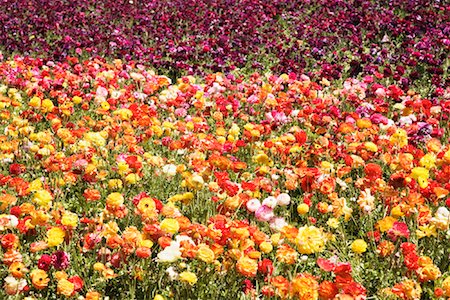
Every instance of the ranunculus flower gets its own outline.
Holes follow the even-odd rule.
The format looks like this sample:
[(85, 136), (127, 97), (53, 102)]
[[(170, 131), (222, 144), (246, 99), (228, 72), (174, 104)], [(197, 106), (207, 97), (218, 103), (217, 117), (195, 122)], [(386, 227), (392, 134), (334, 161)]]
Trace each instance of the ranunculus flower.
[(367, 244), (364, 240), (360, 239), (356, 239), (358, 240), (353, 241), (351, 245), (351, 250), (356, 253), (361, 254), (365, 252), (366, 252), (368, 244), (367, 246)]
[(65, 237), (65, 233), (64, 230), (58, 227), (54, 227), (47, 231), (47, 243), (49, 247), (52, 247), (60, 245), (62, 243), (63, 243)]
[(51, 256), (51, 262), (53, 266), (56, 270), (63, 270), (67, 269), (70, 264), (70, 256), (67, 252), (63, 251), (55, 251)]
[(194, 273), (187, 271), (185, 271), (180, 273), (178, 278), (179, 278), (180, 281), (188, 283), (191, 285), (194, 285), (197, 281), (197, 277)]
[(271, 220), (274, 216), (273, 209), (267, 206), (263, 205), (255, 211), (255, 216), (258, 221), (268, 222), (267, 221)]
[(46, 271), (40, 269), (36, 269), (31, 272), (30, 276), (33, 285), (36, 289), (41, 290), (47, 287), (50, 280), (47, 275)]
[(236, 264), (236, 268), (238, 272), (247, 277), (255, 277), (258, 269), (258, 265), (257, 261), (246, 256), (242, 256), (237, 262)]
[(257, 199), (252, 199), (248, 201), (247, 201), (246, 205), (247, 209), (251, 212), (256, 212), (261, 206), (261, 204), (259, 200)]

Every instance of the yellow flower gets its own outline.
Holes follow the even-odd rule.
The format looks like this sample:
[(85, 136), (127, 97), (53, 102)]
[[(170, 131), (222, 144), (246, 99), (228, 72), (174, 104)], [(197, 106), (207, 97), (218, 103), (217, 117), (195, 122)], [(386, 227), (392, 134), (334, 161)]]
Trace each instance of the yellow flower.
[(42, 105), (41, 110), (44, 112), (52, 112), (54, 108), (54, 106), (53, 102), (49, 99), (45, 99), (42, 101)]
[(109, 194), (106, 200), (106, 204), (111, 207), (114, 208), (116, 208), (120, 206), (124, 203), (124, 197), (119, 193), (115, 192), (110, 194)]
[(64, 230), (58, 227), (54, 227), (47, 231), (47, 243), (49, 247), (52, 247), (60, 245), (64, 240), (65, 236), (65, 234)]
[(253, 157), (253, 160), (259, 164), (265, 165), (272, 166), (273, 164), (272, 160), (267, 156), (268, 155), (264, 153), (260, 153)]
[(297, 210), (298, 214), (302, 215), (306, 215), (309, 211), (309, 206), (307, 204), (303, 203), (297, 206)]
[(114, 111), (113, 115), (119, 115), (120, 119), (123, 120), (129, 120), (132, 116), (133, 114), (131, 110), (124, 108), (120, 109), (116, 109), (118, 110)]
[(392, 228), (393, 224), (398, 220), (391, 216), (388, 216), (383, 219), (377, 222), (376, 226), (381, 232), (385, 232)]
[(70, 212), (65, 212), (62, 217), (61, 219), (61, 223), (66, 226), (71, 227), (73, 228), (77, 226), (78, 222), (78, 215), (74, 213)]
[(67, 297), (71, 296), (75, 288), (75, 285), (66, 279), (62, 279), (58, 281), (57, 288), (57, 293), (60, 294), (61, 294)]
[(429, 172), (428, 169), (421, 167), (416, 167), (412, 169), (411, 176), (413, 179), (417, 180), (418, 183), (421, 188), (426, 188), (428, 185)]
[(412, 169), (411, 176), (412, 178), (417, 180), (419, 178), (423, 178), (428, 179), (429, 177), (429, 172), (426, 168), (420, 167), (416, 167)]
[(108, 188), (112, 190), (117, 189), (121, 189), (123, 186), (122, 180), (120, 179), (110, 179), (108, 182)]
[(157, 214), (156, 207), (154, 200), (148, 197), (142, 198), (139, 202), (137, 207), (139, 211), (144, 218), (149, 218), (151, 219), (156, 218)]
[(337, 229), (340, 223), (338, 219), (334, 218), (330, 218), (327, 222), (326, 224), (332, 228), (336, 229), (336, 227)]
[(33, 202), (42, 207), (49, 207), (51, 203), (52, 199), (52, 195), (46, 190), (40, 190), (36, 191), (33, 197)]
[(259, 246), (260, 250), (264, 253), (270, 253), (273, 249), (273, 247), (271, 243), (269, 242), (262, 242)]
[(367, 246), (367, 244), (364, 240), (360, 239), (358, 239), (354, 241), (353, 242), (351, 245), (351, 250), (356, 253), (360, 254), (366, 252), (368, 244)]
[(419, 226), (418, 228), (420, 229), (416, 230), (416, 234), (419, 239), (424, 237), (437, 236), (436, 228), (435, 225), (431, 225), (427, 224), (428, 225)]
[(419, 162), (420, 166), (423, 167), (424, 167), (429, 170), (430, 169), (435, 167), (436, 159), (436, 155), (433, 153), (428, 153), (422, 157)]
[(372, 142), (367, 142), (363, 144), (366, 149), (367, 150), (371, 152), (377, 152), (378, 150), (378, 149), (377, 145)]
[(141, 180), (141, 179), (138, 174), (132, 173), (130, 174), (128, 174), (125, 178), (126, 183), (131, 184), (135, 184), (139, 181)]
[(207, 263), (211, 263), (214, 261), (215, 257), (215, 255), (213, 251), (206, 245), (201, 245), (198, 250), (197, 253), (197, 258)]
[(176, 219), (166, 218), (160, 224), (160, 229), (164, 231), (171, 234), (175, 234), (179, 229), (180, 227), (178, 222)]
[(72, 99), (72, 102), (76, 104), (80, 104), (82, 102), (82, 98), (78, 96), (74, 96)]
[(39, 97), (35, 96), (36, 97), (31, 98), (29, 104), (29, 106), (34, 107), (40, 107), (41, 105), (41, 99)]
[(407, 145), (408, 144), (408, 140), (407, 133), (405, 130), (401, 129), (397, 129), (397, 131), (392, 135), (391, 136), (390, 140), (391, 144), (398, 145), (399, 147), (403, 147)]
[(154, 243), (150, 240), (142, 240), (140, 243), (140, 245), (141, 247), (152, 248), (152, 247)]
[(190, 285), (194, 285), (197, 281), (197, 277), (194, 273), (187, 271), (185, 271), (179, 274), (179, 280), (183, 282), (189, 283)]
[(446, 278), (442, 283), (442, 288), (444, 292), (444, 295), (448, 297), (450, 297), (450, 276)]
[(93, 268), (95, 271), (99, 271), (100, 272), (105, 270), (106, 268), (106, 267), (103, 263), (99, 262), (95, 262), (97, 263), (94, 263)]
[(326, 238), (322, 231), (318, 228), (314, 226), (306, 226), (299, 228), (298, 234), (295, 241), (301, 254), (310, 254), (323, 251), (326, 242)]

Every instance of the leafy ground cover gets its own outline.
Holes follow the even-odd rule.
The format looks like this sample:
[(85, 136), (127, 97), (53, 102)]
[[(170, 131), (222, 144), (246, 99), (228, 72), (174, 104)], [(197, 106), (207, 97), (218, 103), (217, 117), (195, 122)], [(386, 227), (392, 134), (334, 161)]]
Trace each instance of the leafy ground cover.
[(450, 7), (446, 1), (318, 1), (251, 0), (191, 1), (98, 1), (84, 0), (3, 1), (0, 13), (0, 196), (0, 298), (23, 299), (314, 299), (450, 299), (450, 198), (450, 137), (448, 122), (450, 112), (449, 59)]

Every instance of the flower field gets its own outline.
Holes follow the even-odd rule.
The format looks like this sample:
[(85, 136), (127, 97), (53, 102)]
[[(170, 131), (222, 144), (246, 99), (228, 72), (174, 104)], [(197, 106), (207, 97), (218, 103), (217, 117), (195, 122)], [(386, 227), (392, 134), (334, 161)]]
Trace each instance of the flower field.
[(312, 1), (205, 1), (98, 1), (83, 0), (3, 1), (0, 20), (0, 94), (0, 263), (1, 299), (299, 299), (303, 300), (328, 299), (450, 299), (450, 76), (450, 6), (443, 1)]

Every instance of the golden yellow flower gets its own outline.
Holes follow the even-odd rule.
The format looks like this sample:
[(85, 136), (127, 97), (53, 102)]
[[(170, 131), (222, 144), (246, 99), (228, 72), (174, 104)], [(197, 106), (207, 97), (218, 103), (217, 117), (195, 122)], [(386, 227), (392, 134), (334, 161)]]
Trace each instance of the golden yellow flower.
[(197, 252), (197, 258), (207, 263), (211, 263), (213, 262), (215, 258), (215, 254), (214, 253), (207, 245), (200, 245)]
[(433, 153), (428, 153), (422, 157), (419, 162), (420, 166), (423, 167), (424, 167), (429, 170), (430, 169), (435, 167), (436, 159), (436, 155)]
[(119, 193), (115, 192), (110, 194), (109, 194), (106, 200), (106, 204), (111, 207), (114, 208), (116, 208), (120, 206), (124, 203), (124, 197)]
[(61, 219), (61, 223), (65, 226), (69, 227), (74, 228), (77, 226), (78, 222), (78, 215), (74, 213), (66, 211), (63, 215)]
[(249, 258), (250, 257), (245, 256), (241, 256), (237, 262), (236, 264), (236, 268), (238, 272), (247, 277), (252, 277), (256, 276), (258, 265), (257, 260)]
[(61, 294), (67, 297), (71, 296), (74, 291), (75, 287), (75, 285), (66, 279), (62, 279), (58, 281), (57, 288), (57, 293), (60, 294)]
[(108, 188), (112, 190), (117, 189), (121, 189), (123, 186), (122, 180), (118, 179), (110, 179), (108, 182)]
[(175, 234), (179, 229), (180, 227), (178, 221), (175, 219), (169, 218), (165, 218), (160, 224), (160, 228), (164, 231), (171, 234)]
[(30, 275), (31, 280), (34, 287), (39, 290), (43, 289), (47, 287), (50, 280), (48, 277), (47, 273), (43, 270), (39, 269), (36, 269), (32, 271)]
[(259, 247), (262, 252), (267, 254), (268, 253), (272, 252), (273, 248), (272, 244), (269, 242), (265, 242), (267, 241), (263, 242), (259, 245)]
[(442, 288), (444, 292), (444, 294), (446, 297), (450, 297), (450, 276), (446, 278), (445, 278), (442, 283)]
[(152, 199), (148, 197), (145, 197), (140, 200), (137, 206), (138, 209), (140, 213), (144, 218), (148, 218), (151, 219), (156, 218), (157, 214), (155, 201)]
[(302, 215), (306, 215), (309, 211), (309, 206), (307, 204), (303, 203), (297, 206), (297, 210), (298, 214)]
[(179, 274), (179, 280), (183, 282), (190, 283), (188, 284), (193, 285), (197, 282), (197, 278), (196, 274), (193, 273), (188, 271), (184, 271)]
[(64, 230), (58, 227), (54, 227), (47, 231), (47, 243), (49, 247), (52, 247), (60, 245), (62, 243), (63, 243), (65, 237), (65, 233)]
[(33, 197), (33, 202), (42, 207), (49, 207), (51, 203), (52, 199), (52, 195), (46, 190), (40, 190), (36, 191)]
[(353, 241), (351, 245), (351, 250), (356, 253), (360, 254), (366, 252), (368, 244), (367, 246), (367, 244), (364, 240), (360, 239), (356, 239), (358, 240)]
[(320, 229), (314, 226), (306, 226), (299, 228), (298, 234), (295, 240), (296, 246), (297, 244), (298, 249), (301, 254), (310, 254), (323, 251), (326, 241), (326, 237)]
[(385, 232), (392, 228), (393, 224), (398, 220), (391, 216), (388, 216), (383, 219), (377, 222), (376, 227), (381, 232)]

